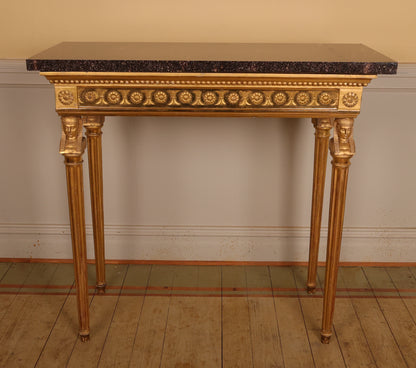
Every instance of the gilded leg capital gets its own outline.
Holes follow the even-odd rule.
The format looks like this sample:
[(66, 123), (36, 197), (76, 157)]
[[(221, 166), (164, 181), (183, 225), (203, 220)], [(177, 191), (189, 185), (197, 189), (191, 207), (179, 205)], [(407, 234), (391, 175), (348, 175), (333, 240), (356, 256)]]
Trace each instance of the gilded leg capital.
[(326, 138), (330, 136), (330, 131), (332, 128), (333, 124), (331, 119), (329, 118), (314, 118), (313, 117), (312, 122), (315, 128), (315, 136), (316, 136), (320, 138)]
[(86, 142), (83, 136), (83, 126), (82, 122), (81, 117), (77, 116), (61, 116), (62, 125), (62, 129), (59, 153), (67, 157), (82, 156), (86, 146)]
[(353, 129), (354, 119), (350, 118), (340, 118), (334, 120), (334, 135), (330, 142), (329, 148), (332, 156), (343, 161), (342, 159), (346, 159), (347, 162), (355, 153), (355, 143), (353, 137)]
[(83, 126), (86, 128), (88, 136), (89, 135), (101, 135), (101, 129), (103, 125), (104, 121), (104, 116), (94, 115), (90, 115), (92, 116), (84, 116), (82, 119)]

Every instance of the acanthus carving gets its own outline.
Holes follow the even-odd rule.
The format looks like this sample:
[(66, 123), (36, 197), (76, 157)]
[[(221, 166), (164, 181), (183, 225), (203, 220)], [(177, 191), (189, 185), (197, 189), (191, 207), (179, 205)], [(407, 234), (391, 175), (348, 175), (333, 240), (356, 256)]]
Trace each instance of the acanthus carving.
[(102, 88), (78, 87), (79, 106), (126, 107), (154, 107), (159, 108), (163, 107), (204, 108), (278, 108), (337, 108), (339, 95), (339, 90), (325, 90), (313, 89), (309, 90), (299, 89), (267, 89), (263, 90), (237, 89), (172, 89), (120, 88), (108, 87)]
[(78, 116), (61, 116), (62, 125), (62, 129), (60, 145), (59, 153), (66, 156), (81, 156), (85, 149), (85, 140), (83, 137), (83, 126), (82, 119)]

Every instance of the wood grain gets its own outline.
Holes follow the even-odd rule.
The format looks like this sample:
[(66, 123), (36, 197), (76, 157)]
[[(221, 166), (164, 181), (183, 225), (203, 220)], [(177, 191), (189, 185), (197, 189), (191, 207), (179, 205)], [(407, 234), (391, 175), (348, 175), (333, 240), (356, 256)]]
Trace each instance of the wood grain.
[(144, 300), (144, 296), (121, 296), (118, 302), (114, 317), (111, 323), (106, 340), (103, 347), (98, 367), (117, 367), (121, 368), (125, 367), (129, 367), (130, 361), (138, 324)]
[[(116, 265), (106, 266), (110, 290), (117, 295), (98, 296), (91, 293), (92, 329), (96, 342), (80, 343), (77, 336), (76, 296), (68, 294), (74, 281), (72, 264), (27, 264), (9, 266), (0, 284), (12, 286), (13, 293), (6, 295), (12, 297), (10, 304), (6, 301), (0, 325), (0, 366), (15, 367), (93, 366), (104, 367), (221, 367), (314, 367), (414, 367), (415, 357), (416, 299), (410, 297), (416, 281), (412, 268), (341, 267), (338, 287), (352, 289), (341, 292), (342, 297), (337, 297), (333, 341), (328, 346), (319, 343), (319, 323), (322, 298), (307, 295), (302, 286), (307, 278), (307, 267), (281, 267), (243, 266), (239, 269), (215, 266), (182, 266)], [(208, 295), (220, 287), (223, 280), (230, 296)], [(146, 295), (146, 288), (151, 284), (161, 296)], [(93, 286), (96, 272), (92, 265), (87, 268)], [(128, 295), (137, 285), (144, 295)], [(323, 276), (323, 268), (318, 268), (318, 288)], [(357, 294), (361, 297), (349, 297), (349, 293)], [(271, 286), (275, 297), (269, 297)]]
[[(407, 366), (388, 324), (375, 298), (351, 298), (355, 311), (359, 317), (362, 328), (377, 365), (380, 368), (384, 367), (388, 368), (393, 367), (405, 367)], [(370, 288), (370, 287), (361, 268), (351, 267), (353, 268), (345, 268), (341, 270), (340, 274), (346, 285), (356, 285), (363, 288)]]
[[(334, 316), (334, 329), (345, 363), (349, 367), (375, 368), (376, 366), (373, 356), (364, 333), (361, 326), (361, 323), (357, 315), (352, 302), (350, 298), (338, 298), (336, 301), (336, 305), (337, 311)], [(318, 277), (321, 283), (324, 279), (324, 272), (323, 268), (318, 268)], [(338, 281), (338, 287), (342, 288), (346, 288), (343, 278), (339, 276)], [(352, 288), (357, 285), (351, 284)], [(342, 267), (339, 272), (342, 273)]]
[(253, 348), (251, 339), (250, 322), (250, 316), (247, 298), (243, 297), (222, 297), (222, 314), (223, 346), (223, 367), (250, 367), (254, 366), (253, 357)]
[(283, 356), (280, 338), (274, 303), (273, 298), (249, 297), (248, 302), (250, 321), (251, 338), (253, 347), (253, 362), (254, 367), (284, 367), (283, 360)]
[(163, 296), (146, 296), (144, 302), (133, 348), (131, 355), (130, 366), (133, 367), (148, 367), (146, 368), (160, 367), (164, 342), (166, 326), (170, 303), (170, 298)]
[[(322, 298), (300, 298), (300, 303), (306, 329), (314, 361), (317, 367), (326, 367), (330, 368), (341, 367), (345, 367), (345, 363), (340, 348), (337, 336), (333, 336), (333, 340), (331, 344), (322, 344), (320, 338), (321, 310), (322, 312)], [(305, 267), (293, 267), (294, 279), (300, 294), (304, 295), (307, 291), (301, 289), (305, 284), (307, 277), (309, 281), (310, 274), (309, 269), (307, 274)], [(316, 278), (316, 286), (321, 289), (321, 284), (319, 278)]]
[[(7, 315), (6, 320), (1, 322), (8, 327), (0, 341), (0, 366), (18, 366), (27, 367), (34, 366), (53, 327), (56, 319), (68, 295), (18, 295), (10, 308), (17, 313), (11, 313)], [(58, 264), (36, 264), (31, 268), (31, 272), (25, 279), (23, 285), (38, 284), (48, 286), (53, 279), (58, 267)], [(41, 294), (46, 288), (37, 288), (36, 292)]]
[(221, 299), (216, 297), (210, 298), (188, 297), (173, 297), (170, 305), (162, 358), (161, 367), (221, 367)]

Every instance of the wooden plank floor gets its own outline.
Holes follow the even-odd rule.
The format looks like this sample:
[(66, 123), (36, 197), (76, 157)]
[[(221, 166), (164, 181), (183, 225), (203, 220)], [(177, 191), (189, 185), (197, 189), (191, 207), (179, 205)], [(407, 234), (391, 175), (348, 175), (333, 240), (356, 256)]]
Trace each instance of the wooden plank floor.
[(406, 267), (385, 268), (381, 267), (344, 267), (340, 269), (332, 341), (328, 346), (320, 343), (320, 328), (322, 301), (323, 268), (318, 271), (318, 292), (314, 295), (307, 295), (304, 289), (307, 267), (291, 266), (185, 266), (161, 265), (106, 265), (108, 287), (106, 295), (94, 295), (94, 267), (89, 265), (91, 326), (91, 341), (82, 344), (77, 337), (76, 301), (72, 265), (45, 263), (0, 263), (0, 367), (242, 367), (387, 367), (391, 368), (416, 367), (416, 268)]

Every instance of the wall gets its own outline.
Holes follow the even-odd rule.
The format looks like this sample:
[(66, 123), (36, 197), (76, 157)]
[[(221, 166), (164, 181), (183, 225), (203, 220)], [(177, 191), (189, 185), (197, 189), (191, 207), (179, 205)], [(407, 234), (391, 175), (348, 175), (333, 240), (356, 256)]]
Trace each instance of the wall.
[[(307, 257), (313, 153), (313, 128), (311, 123), (303, 119), (243, 118), (201, 118), (113, 117), (106, 120), (104, 131), (104, 178), (107, 256), (114, 259), (305, 261)], [(357, 151), (351, 166), (342, 255), (342, 261), (376, 262), (416, 261), (416, 194), (415, 145), (416, 128), (413, 113), (416, 90), (416, 65), (401, 65), (397, 76), (381, 77), (371, 83), (365, 90), (362, 112), (356, 122), (355, 132)], [(24, 61), (0, 61), (0, 129), (1, 133), (0, 158), (0, 257), (71, 258), (63, 159), (58, 153), (60, 122), (53, 108), (54, 94), (52, 86), (36, 73), (25, 72)], [(87, 224), (91, 223), (88, 191), (86, 191)], [(91, 226), (88, 225), (88, 250), (92, 258)], [(328, 197), (325, 201), (323, 225), (327, 224)], [(323, 228), (321, 260), (324, 256), (325, 232)]]
[(63, 41), (184, 41), (207, 42), (315, 42), (364, 43), (401, 62), (416, 62), (416, 23), (413, 18), (416, 13), (416, 2), (412, 0), (400, 0), (393, 2), (386, 0), (371, 1), (367, 0), (332, 1), (322, 0), (299, 0), (295, 1), (261, 0), (254, 1), (242, 0), (220, 0), (202, 1), (190, 0), (160, 1), (126, 0), (120, 2), (109, 0), (94, 1), (74, 0), (67, 2), (52, 0), (0, 1), (0, 58), (26, 58), (46, 48)]
[[(416, 261), (416, 195), (416, 171), (412, 160), (416, 155), (414, 113), (416, 86), (416, 3), (412, 0), (340, 1), (213, 0), (205, 3), (193, 0), (159, 1), (84, 1), (0, 1), (0, 158), (0, 257), (38, 257), (71, 258), (63, 162), (58, 153), (59, 121), (53, 110), (53, 90), (42, 77), (25, 71), (23, 59), (63, 41), (145, 41), (244, 42), (312, 42), (363, 43), (401, 62), (399, 76), (378, 78), (366, 89), (362, 112), (356, 123), (357, 154), (352, 161), (342, 255), (343, 261)], [(262, 119), (178, 118), (170, 119), (150, 118), (108, 118), (104, 130), (104, 176), (107, 255), (116, 259), (261, 260), (307, 260), (312, 167), (313, 127), (305, 120)], [(91, 257), (91, 228), (88, 224), (88, 248)], [(91, 222), (86, 191), (87, 223)], [(327, 222), (326, 214), (328, 205), (326, 197), (323, 224)]]

